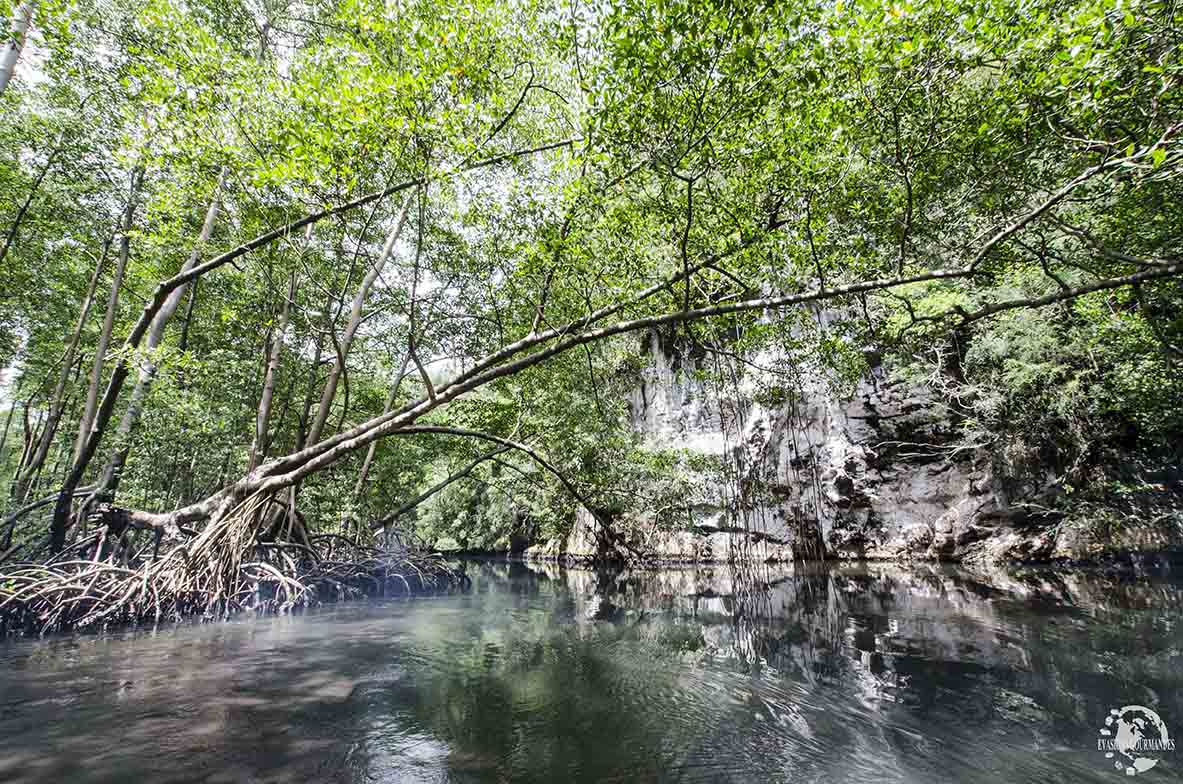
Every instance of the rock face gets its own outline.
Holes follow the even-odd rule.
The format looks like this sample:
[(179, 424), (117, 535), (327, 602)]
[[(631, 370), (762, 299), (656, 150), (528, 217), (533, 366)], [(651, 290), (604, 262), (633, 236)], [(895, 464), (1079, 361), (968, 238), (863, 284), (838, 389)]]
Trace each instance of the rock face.
[[(788, 560), (820, 534), (826, 557), (840, 559), (911, 559), (994, 562), (1087, 558), (1104, 551), (1167, 551), (1183, 542), (1179, 515), (1102, 532), (1074, 524), (1048, 525), (1057, 521), (1043, 511), (1059, 490), (1052, 474), (1021, 485), (996, 478), (988, 452), (958, 448), (956, 427), (945, 407), (922, 386), (896, 380), (880, 365), (843, 395), (822, 375), (801, 369), (787, 389), (782, 378), (748, 369), (732, 388), (720, 392), (697, 373), (707, 360), (668, 347), (657, 333), (649, 335), (649, 362), (629, 399), (632, 425), (649, 447), (680, 450), (714, 459), (721, 470), (701, 472), (696, 491), (686, 502), (691, 511), (692, 530), (669, 530), (642, 512), (605, 524), (581, 509), (568, 541), (529, 548), (527, 556), (591, 559), (683, 561)], [(776, 357), (755, 358), (753, 366), (770, 366)]]

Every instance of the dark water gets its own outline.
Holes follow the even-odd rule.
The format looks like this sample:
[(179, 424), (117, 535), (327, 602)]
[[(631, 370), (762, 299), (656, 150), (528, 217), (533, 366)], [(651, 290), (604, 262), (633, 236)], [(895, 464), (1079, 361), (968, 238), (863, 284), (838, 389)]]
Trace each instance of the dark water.
[[(881, 782), (1113, 782), (1127, 779), (1096, 746), (1108, 709), (1135, 703), (1153, 709), (1173, 733), (1183, 734), (1183, 581), (1035, 571), (986, 577), (929, 568), (879, 567), (736, 575), (726, 569), (614, 574), (469, 563), (475, 586), (468, 594), (397, 602), (344, 605), (299, 615), (0, 645), (0, 780), (51, 782), (503, 782), (516, 781)], [(1183, 765), (1182, 748), (1136, 778), (1140, 782), (1179, 781)]]

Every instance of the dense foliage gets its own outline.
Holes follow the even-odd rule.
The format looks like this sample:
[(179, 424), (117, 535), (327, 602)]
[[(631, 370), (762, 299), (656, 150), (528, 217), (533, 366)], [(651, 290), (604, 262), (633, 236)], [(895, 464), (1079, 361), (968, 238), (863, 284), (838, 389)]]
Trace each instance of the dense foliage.
[[(740, 355), (773, 346), (851, 378), (870, 345), (938, 389), (958, 412), (966, 443), (992, 449), (1015, 475), (1048, 466), (1072, 484), (1093, 482), (1117, 448), (1156, 456), (1183, 431), (1183, 212), (1182, 10), (1166, 0), (938, 0), (895, 3), (635, 0), (600, 3), (287, 0), (32, 2), (34, 20), (0, 101), (0, 365), (8, 367), (0, 416), (0, 483), (10, 513), (64, 488), (144, 511), (143, 528), (201, 525), (257, 491), (319, 531), (366, 537), (376, 521), (478, 547), (564, 531), (577, 501), (602, 512), (677, 504), (693, 467), (684, 456), (646, 451), (629, 432), (627, 397), (641, 330)], [(59, 501), (0, 529), (0, 552), (30, 555), (79, 536), (85, 523)], [(847, 316), (820, 335), (801, 306), (817, 302)]]

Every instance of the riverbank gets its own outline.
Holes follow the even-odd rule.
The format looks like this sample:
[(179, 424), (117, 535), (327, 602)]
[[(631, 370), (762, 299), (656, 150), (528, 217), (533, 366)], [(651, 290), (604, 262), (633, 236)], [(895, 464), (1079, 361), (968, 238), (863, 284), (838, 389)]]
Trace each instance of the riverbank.
[[(943, 562), (969, 565), (1131, 563), (1161, 560), (1168, 562), (1183, 560), (1183, 514), (1169, 512), (1146, 518), (1114, 514), (1083, 518), (1063, 518), (1050, 525), (1023, 520), (997, 518), (992, 525), (976, 524), (962, 527), (953, 516), (903, 528), (867, 527), (857, 540), (838, 527), (826, 531), (826, 560), (844, 562)], [(574, 563), (673, 564), (745, 562), (752, 563), (792, 562), (796, 558), (792, 534), (782, 539), (758, 532), (700, 526), (687, 530), (668, 530), (634, 517), (607, 523), (581, 510), (568, 537), (525, 546), (514, 554), (528, 560)]]

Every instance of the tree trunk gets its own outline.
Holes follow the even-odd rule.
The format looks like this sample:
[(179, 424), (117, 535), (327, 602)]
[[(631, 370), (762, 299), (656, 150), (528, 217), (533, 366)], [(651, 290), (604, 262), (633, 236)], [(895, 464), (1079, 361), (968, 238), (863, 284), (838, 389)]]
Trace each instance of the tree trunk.
[(130, 191), (121, 222), (121, 232), (117, 262), (108, 296), (105, 314), (94, 357), (83, 411), (74, 447), (72, 463), (78, 463), (93, 423), (98, 403), (98, 396), (106, 355), (109, 349), (117, 315), (120, 292), (129, 257), (130, 247), (130, 231), (133, 224), (136, 202), (143, 179), (143, 169), (136, 169), (132, 174)]
[(14, 218), (5, 237), (4, 243), (0, 250), (0, 263), (7, 256), (15, 239), (20, 226), (40, 187), (53, 164), (61, 148), (61, 142), (50, 151), (45, 162), (31, 186), (26, 197)]
[[(3, 430), (0, 434), (0, 464), (3, 460), (5, 447), (6, 447), (12, 419), (15, 411), (18, 405), (17, 397), (19, 396), (20, 388), (19, 382), (13, 398), (10, 402), (10, 406), (7, 413)], [(23, 376), (21, 380), (23, 382)]]
[[(424, 184), (426, 178), (419, 176), (383, 188), (343, 203), (312, 212), (258, 235), (179, 274), (158, 283), (151, 297), (145, 304), (123, 345), (130, 351), (138, 348), (151, 324), (173, 291), (207, 273), (212, 272), (262, 247), (289, 236), (293, 232), (328, 218), (344, 214), (397, 193), (405, 192)], [(51, 525), (51, 545), (57, 553), (64, 544), (69, 523), (73, 497), (102, 441), (130, 370), (127, 360), (122, 357), (116, 364), (100, 402), (81, 454), (72, 466), (58, 496)], [(186, 515), (174, 514), (148, 514), (144, 517), (157, 527), (164, 527), (170, 535), (177, 534), (173, 521), (199, 519), (214, 513), (240, 496), (238, 492), (250, 483), (245, 479), (210, 498), (185, 507)], [(465, 164), (457, 170), (464, 172), (493, 166), (527, 156), (573, 146), (574, 139), (565, 139), (496, 155)]]
[[(314, 349), (308, 382), (301, 408), (298, 422), (295, 447), (298, 452), (306, 445), (312, 407), (315, 402), (315, 393), (317, 380), (323, 355), (324, 341), (323, 334), (318, 334), (314, 342)], [(334, 300), (331, 295), (326, 300), (324, 308), (325, 330), (331, 329), (328, 313)]]
[[(373, 442), (369, 446), (353, 490), (353, 496), (355, 500), (360, 497), (376, 452), (377, 442)], [(393, 408), (403, 380), (406, 376), (406, 368), (409, 360), (409, 356), (404, 359), (398, 375), (391, 389), (383, 409), (383, 414), (388, 414)]]
[(395, 225), (388, 236), (379, 258), (365, 276), (355, 295), (351, 304), (350, 318), (337, 350), (333, 368), (325, 382), (315, 420), (305, 441), (310, 444), (316, 443), (322, 434), (345, 366), (345, 362), (362, 319), (364, 304), (373, 286), (389, 259), (405, 224), (410, 202), (409, 198), (404, 201)]
[[(334, 338), (335, 354), (334, 364), (325, 382), (315, 418), (305, 438), (301, 438), (301, 445), (316, 443), (324, 431), (340, 381), (345, 369), (345, 363), (362, 320), (365, 301), (393, 252), (394, 246), (401, 234), (408, 213), (410, 198), (404, 200), (394, 227), (388, 235), (380, 256), (364, 277), (351, 302), (350, 317), (340, 342)], [(289, 514), (295, 515), (300, 485), (298, 481), (291, 486), (289, 496)], [(333, 322), (326, 323), (331, 335), (334, 328)], [(312, 370), (316, 373), (316, 364)], [(305, 532), (297, 530), (300, 534)]]
[[(23, 373), (18, 382), (10, 401), (10, 406), (7, 413), (3, 430), (0, 434), (0, 465), (4, 465), (4, 457), (12, 420), (19, 403), (20, 392), (26, 378)], [(3, 497), (4, 501), (2, 508), (5, 513), (8, 508), (7, 499), (10, 495), (6, 493)]]
[(13, 499), (19, 503), (25, 501), (31, 482), (43, 465), (50, 449), (63, 411), (67, 384), (75, 363), (75, 357), (93, 302), (98, 280), (105, 264), (110, 244), (108, 240), (98, 259), (88, 283), (73, 332), (67, 339), (67, 346), (61, 362), (61, 367), (55, 387), (48, 401), (47, 418), (36, 445), (27, 463), (23, 465), (12, 489)]
[[(369, 445), (352, 492), (352, 499), (355, 505), (362, 496), (367, 479), (375, 457), (378, 443), (375, 441)], [(387, 414), (392, 410), (397, 399), (402, 382), (406, 376), (406, 370), (410, 360), (409, 353), (404, 359), (384, 405), (383, 414)], [(344, 518), (341, 523), (343, 530), (347, 527), (348, 518)], [(360, 519), (357, 519), (359, 535), (363, 527)]]
[(179, 352), (183, 354), (187, 351), (189, 339), (191, 323), (196, 304), (199, 289), (200, 279), (196, 279), (189, 288), (189, 294), (184, 316), (182, 319), (182, 326), (180, 338), (178, 345)]
[[(289, 285), (282, 308), (279, 322), (273, 335), (263, 384), (263, 388), (256, 415), (254, 438), (249, 452), (248, 472), (255, 469), (267, 451), (269, 423), (284, 340), (289, 323), (291, 307), (297, 291), (297, 272), (291, 271), (289, 278)], [(311, 226), (305, 233), (305, 249), (311, 236)]]
[(36, 5), (32, 0), (26, 0), (17, 6), (9, 25), (9, 36), (0, 53), (0, 96), (6, 90), (15, 72), (15, 68), (24, 47)]
[[(120, 475), (130, 451), (131, 436), (140, 419), (145, 401), (158, 370), (158, 364), (153, 354), (162, 344), (167, 324), (175, 313), (185, 292), (186, 286), (182, 285), (173, 290), (153, 319), (147, 335), (145, 354), (128, 408), (118, 426), (114, 448), (102, 472), (96, 488), (96, 495), (106, 493), (113, 496), (118, 487)], [(198, 264), (201, 251), (210, 238), (220, 207), (220, 199), (228, 172), (227, 168), (223, 166), (208, 208), (196, 243), (181, 272), (186, 273)]]

